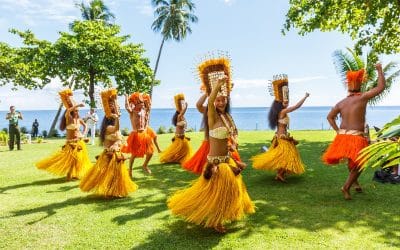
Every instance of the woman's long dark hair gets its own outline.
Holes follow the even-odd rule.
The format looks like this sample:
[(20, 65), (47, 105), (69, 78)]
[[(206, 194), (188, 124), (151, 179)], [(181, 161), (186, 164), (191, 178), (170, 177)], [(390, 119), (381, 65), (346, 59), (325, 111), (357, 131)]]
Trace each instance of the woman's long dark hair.
[(275, 129), (277, 126), (278, 121), (280, 112), (282, 111), (283, 107), (283, 106), (282, 102), (277, 102), (279, 101), (274, 100), (270, 108), (270, 110), (268, 116), (269, 126), (271, 129)]
[[(67, 110), (65, 110), (61, 118), (60, 119), (60, 123), (59, 128), (62, 132), (63, 131), (65, 130), (67, 125), (66, 122), (66, 116), (65, 118)], [(74, 117), (74, 113), (78, 111), (70, 111), (70, 116)]]
[(106, 130), (107, 126), (114, 126), (115, 124), (115, 119), (113, 118), (107, 118), (105, 115), (104, 118), (103, 118), (100, 130), (100, 134), (99, 138), (102, 145), (105, 139)]
[(177, 124), (178, 117), (180, 113), (177, 111), (176, 111), (172, 118), (172, 123), (175, 127)]

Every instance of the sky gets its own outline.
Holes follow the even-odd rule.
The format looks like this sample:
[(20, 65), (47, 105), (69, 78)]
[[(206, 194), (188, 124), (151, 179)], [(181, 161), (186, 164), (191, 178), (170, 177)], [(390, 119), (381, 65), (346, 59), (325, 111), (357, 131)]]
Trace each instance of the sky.
[[(304, 36), (298, 35), (294, 29), (284, 36), (281, 32), (284, 23), (289, 1), (263, 0), (197, 0), (195, 12), (199, 19), (198, 23), (191, 24), (192, 32), (182, 42), (167, 41), (164, 45), (156, 78), (161, 80), (161, 85), (154, 88), (153, 95), (153, 108), (173, 108), (173, 95), (181, 92), (185, 94), (189, 108), (193, 108), (200, 95), (200, 83), (197, 77), (196, 67), (201, 57), (209, 52), (221, 50), (230, 53), (234, 87), (231, 94), (233, 107), (269, 107), (273, 100), (268, 91), (268, 81), (276, 74), (285, 73), (289, 75), (290, 101), (293, 105), (309, 91), (310, 97), (303, 106), (332, 106), (346, 96), (346, 90), (341, 82), (333, 64), (332, 53), (339, 49), (343, 50), (354, 45), (348, 35), (335, 32), (314, 32)], [(0, 0), (0, 40), (14, 46), (21, 46), (20, 39), (7, 31), (12, 27), (21, 30), (31, 30), (40, 39), (44, 39), (54, 42), (58, 37), (60, 31), (68, 31), (68, 23), (81, 18), (79, 9), (75, 7), (76, 0)], [(154, 10), (150, 0), (104, 0), (116, 18), (115, 23), (121, 26), (121, 35), (131, 35), (130, 42), (141, 43), (146, 51), (144, 55), (150, 59), (150, 65), (153, 69), (162, 38), (160, 34), (152, 31), (151, 25), (155, 18), (153, 14)], [(30, 110), (57, 109), (59, 100), (56, 93), (62, 88), (59, 81), (55, 80), (43, 89), (34, 91), (21, 88), (13, 92), (10, 85), (0, 87), (0, 110), (8, 110), (10, 105), (14, 105), (20, 110)], [(400, 105), (398, 95), (400, 88), (400, 78), (392, 88), (391, 92), (379, 105), (395, 106)], [(399, 61), (399, 54), (379, 58), (383, 64), (393, 61)], [(75, 93), (76, 101), (84, 100), (82, 94)]]

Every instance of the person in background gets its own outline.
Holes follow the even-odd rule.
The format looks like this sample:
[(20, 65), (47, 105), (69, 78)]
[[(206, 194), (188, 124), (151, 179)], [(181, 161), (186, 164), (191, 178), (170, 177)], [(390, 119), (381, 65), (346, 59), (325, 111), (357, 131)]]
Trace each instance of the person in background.
[(176, 109), (176, 111), (172, 119), (172, 124), (176, 127), (175, 134), (172, 140), (172, 144), (168, 147), (159, 155), (159, 159), (161, 163), (178, 163), (182, 164), (186, 162), (190, 158), (192, 154), (192, 150), (190, 142), (190, 138), (185, 136), (185, 131), (187, 126), (187, 122), (185, 118), (185, 114), (188, 106), (185, 100), (184, 94), (177, 94), (174, 98)]
[(32, 125), (32, 137), (35, 138), (38, 136), (39, 127), (39, 123), (38, 123), (37, 119), (35, 119)]
[(96, 126), (97, 123), (99, 119), (95, 109), (94, 108), (90, 108), (89, 112), (85, 115), (84, 119), (85, 123), (86, 121), (87, 129), (84, 136), (86, 137), (90, 129), (90, 134), (91, 138), (90, 142), (93, 146), (95, 144)]
[(15, 106), (10, 106), (10, 112), (6, 114), (6, 120), (9, 120), (9, 150), (13, 150), (15, 142), (16, 142), (18, 151), (19, 150), (21, 150), (20, 131), (20, 129), (18, 125), (18, 121), (19, 119), (23, 119), (22, 113), (20, 112), (15, 110)]

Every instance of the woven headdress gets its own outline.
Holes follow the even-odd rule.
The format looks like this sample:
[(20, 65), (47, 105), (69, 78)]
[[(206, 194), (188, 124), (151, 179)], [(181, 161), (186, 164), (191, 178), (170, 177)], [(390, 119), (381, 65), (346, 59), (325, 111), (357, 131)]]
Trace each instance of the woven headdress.
[(66, 109), (70, 108), (74, 106), (74, 102), (72, 98), (73, 97), (73, 93), (71, 89), (66, 89), (59, 92), (60, 97), (63, 104)]
[(347, 71), (346, 76), (348, 88), (349, 90), (353, 90), (360, 91), (361, 89), (361, 84), (365, 82), (366, 78), (366, 74), (365, 69), (359, 69), (361, 70), (353, 71)]
[(213, 57), (213, 55), (208, 55), (206, 59), (203, 60), (197, 67), (200, 80), (201, 80), (201, 90), (205, 91), (209, 95), (214, 87), (217, 83), (218, 79), (225, 75), (227, 76), (227, 80), (226, 84), (222, 86), (220, 91), (217, 95), (229, 96), (230, 92), (232, 88), (232, 79), (230, 62), (230, 58), (225, 54), (220, 54), (219, 56)]
[(129, 103), (130, 102), (136, 105), (137, 104), (141, 102), (143, 102), (143, 98), (142, 94), (138, 92), (134, 92), (134, 93), (130, 95), (129, 99)]
[(177, 111), (181, 110), (182, 108), (181, 101), (186, 99), (185, 98), (185, 97), (183, 93), (181, 93), (174, 96), (174, 98), (175, 106)]
[(274, 75), (269, 87), (270, 94), (275, 97), (275, 100), (279, 102), (285, 102), (289, 100), (288, 81), (288, 76), (285, 74), (281, 74), (277, 75)]
[(113, 113), (110, 106), (113, 105), (115, 106), (115, 112), (117, 112), (117, 101), (116, 103), (117, 95), (117, 90), (115, 89), (107, 89), (109, 90), (102, 91), (101, 94), (101, 98), (104, 111), (106, 117), (109, 118), (110, 118)]

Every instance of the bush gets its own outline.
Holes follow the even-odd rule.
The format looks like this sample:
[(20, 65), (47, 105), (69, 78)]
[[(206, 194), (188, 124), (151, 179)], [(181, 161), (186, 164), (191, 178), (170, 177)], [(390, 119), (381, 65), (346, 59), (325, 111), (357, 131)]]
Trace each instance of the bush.
[(58, 130), (54, 128), (55, 129), (52, 129), (49, 135), (51, 137), (60, 137), (60, 134)]
[(2, 131), (4, 131), (7, 135), (8, 133), (8, 128), (3, 128)]
[(121, 130), (121, 134), (124, 136), (128, 136), (129, 134), (129, 129), (128, 128), (124, 128)]
[(8, 135), (4, 130), (3, 128), (3, 131), (0, 131), (0, 145), (7, 145), (8, 141)]
[(43, 130), (42, 132), (42, 136), (45, 137), (49, 136), (48, 135), (48, 134), (47, 130)]
[(23, 134), (27, 134), (28, 132), (27, 128), (23, 126), (23, 127), (20, 128), (20, 132)]
[(195, 129), (193, 128), (190, 128), (186, 129), (186, 132), (195, 132)]
[(171, 126), (168, 130), (168, 133), (174, 133), (175, 132), (175, 128)]
[(160, 126), (157, 131), (157, 134), (165, 134), (166, 132), (166, 128), (164, 126)]

